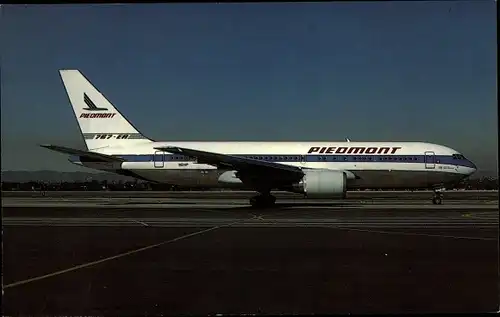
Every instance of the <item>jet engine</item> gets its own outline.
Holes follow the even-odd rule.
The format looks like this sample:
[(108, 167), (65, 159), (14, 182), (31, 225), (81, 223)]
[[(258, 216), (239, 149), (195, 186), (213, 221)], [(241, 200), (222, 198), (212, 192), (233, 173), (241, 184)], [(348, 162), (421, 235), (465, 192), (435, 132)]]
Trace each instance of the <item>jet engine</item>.
[(218, 181), (225, 184), (242, 184), (242, 182), (237, 175), (237, 171), (233, 170), (231, 171), (226, 171), (221, 174), (218, 178)]
[(304, 170), (305, 175), (300, 182), (293, 185), (293, 191), (303, 193), (308, 198), (345, 198), (347, 190), (347, 180), (348, 176), (343, 171), (323, 170)]

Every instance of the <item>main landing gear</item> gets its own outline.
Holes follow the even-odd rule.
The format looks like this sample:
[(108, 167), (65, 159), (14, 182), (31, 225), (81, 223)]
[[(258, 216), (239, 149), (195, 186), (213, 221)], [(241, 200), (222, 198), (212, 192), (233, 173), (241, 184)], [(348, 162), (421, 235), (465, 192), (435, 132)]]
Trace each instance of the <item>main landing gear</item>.
[(443, 198), (443, 194), (441, 189), (433, 189), (434, 193), (432, 200), (432, 203), (436, 205), (441, 205), (442, 203)]
[(263, 208), (270, 207), (274, 206), (276, 199), (277, 198), (273, 196), (268, 193), (266, 194), (262, 194), (255, 196), (250, 199), (250, 204), (255, 208)]

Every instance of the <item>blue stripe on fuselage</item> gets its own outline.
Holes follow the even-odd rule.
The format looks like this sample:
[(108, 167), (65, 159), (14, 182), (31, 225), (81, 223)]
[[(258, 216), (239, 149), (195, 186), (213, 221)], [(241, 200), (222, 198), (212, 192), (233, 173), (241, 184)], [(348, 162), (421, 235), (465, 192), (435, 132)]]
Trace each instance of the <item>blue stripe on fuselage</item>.
[[(435, 155), (433, 161), (432, 156), (418, 155), (331, 155), (309, 154), (304, 156), (305, 162), (345, 162), (362, 163), (366, 162), (387, 163), (429, 163), (444, 164), (461, 166), (475, 168), (475, 165), (470, 161), (462, 159), (456, 159), (451, 156), (443, 155)], [(128, 162), (149, 162), (153, 161), (176, 162), (186, 162), (190, 161), (185, 156), (168, 154), (159, 154), (155, 155), (151, 154), (142, 154), (136, 155), (131, 154), (127, 155), (114, 155), (124, 159)], [(248, 158), (280, 163), (295, 162), (301, 162), (303, 156), (299, 155), (268, 154), (266, 155), (247, 154), (231, 155), (231, 156)]]

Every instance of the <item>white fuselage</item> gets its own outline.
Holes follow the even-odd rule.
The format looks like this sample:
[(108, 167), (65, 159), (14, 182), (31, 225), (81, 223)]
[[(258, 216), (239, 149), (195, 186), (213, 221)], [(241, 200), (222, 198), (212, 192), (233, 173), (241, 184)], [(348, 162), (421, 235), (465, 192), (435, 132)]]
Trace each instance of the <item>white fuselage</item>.
[(417, 142), (244, 142), (153, 142), (142, 140), (128, 140), (109, 147), (100, 149), (99, 153), (121, 157), (126, 161), (118, 163), (103, 163), (83, 162), (77, 157), (70, 159), (73, 163), (101, 170), (116, 172), (156, 182), (194, 187), (245, 187), (241, 182), (220, 176), (231, 170), (197, 162), (193, 159), (178, 155), (155, 150), (159, 147), (176, 146), (290, 165), (308, 169), (342, 170), (352, 172), (355, 176), (348, 180), (348, 189), (361, 188), (427, 188), (441, 184), (455, 183), (475, 172), (476, 168), (473, 163), (461, 156), (457, 151), (441, 145)]

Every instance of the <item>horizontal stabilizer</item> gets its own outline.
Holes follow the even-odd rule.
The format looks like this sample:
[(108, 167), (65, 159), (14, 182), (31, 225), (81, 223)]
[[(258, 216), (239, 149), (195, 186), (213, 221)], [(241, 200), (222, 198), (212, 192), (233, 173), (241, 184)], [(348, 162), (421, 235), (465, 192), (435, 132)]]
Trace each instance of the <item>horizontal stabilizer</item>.
[(92, 152), (85, 151), (66, 147), (54, 145), (39, 145), (42, 147), (55, 151), (62, 153), (84, 157), (105, 162), (122, 162), (125, 160), (120, 158), (104, 154), (103, 154)]

